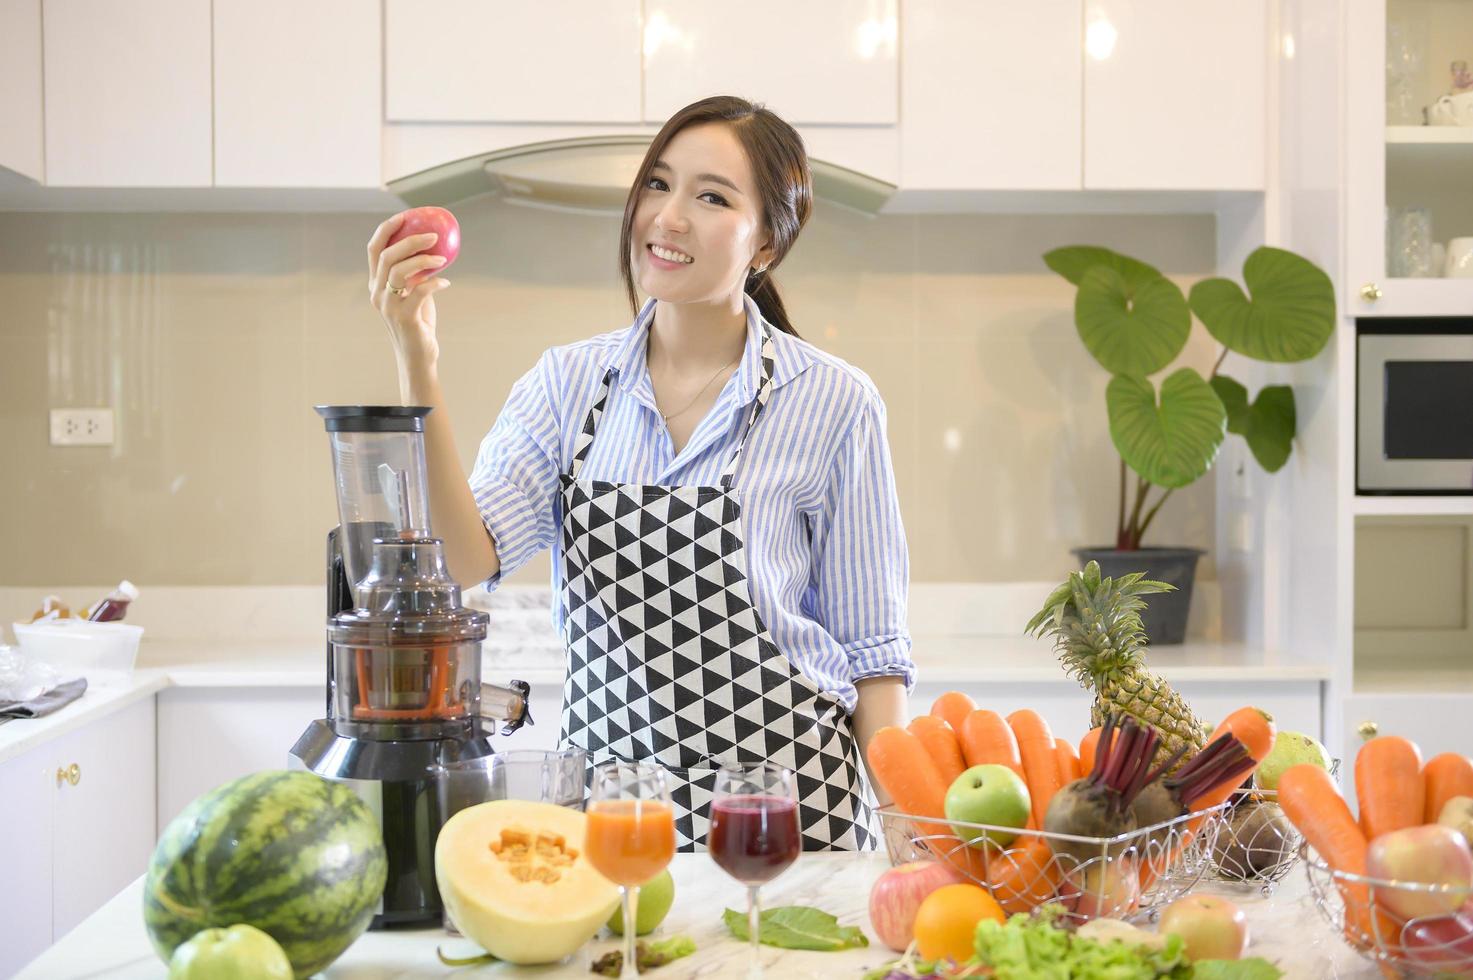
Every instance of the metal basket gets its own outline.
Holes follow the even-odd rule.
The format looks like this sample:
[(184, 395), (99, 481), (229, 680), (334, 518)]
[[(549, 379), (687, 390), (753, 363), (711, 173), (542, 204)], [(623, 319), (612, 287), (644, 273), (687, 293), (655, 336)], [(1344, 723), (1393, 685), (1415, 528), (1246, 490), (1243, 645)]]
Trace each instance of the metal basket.
[[(1449, 895), (1448, 906), (1456, 907), (1473, 895), (1468, 888), (1380, 879), (1332, 869), (1304, 844), (1301, 849), (1314, 903), (1328, 923), (1362, 956), (1405, 977), (1440, 977), (1473, 975), (1473, 922), (1463, 931), (1452, 914), (1403, 921), (1387, 907), (1385, 899), (1389, 891), (1410, 895)], [(1437, 923), (1454, 927), (1444, 933), (1436, 928)]]
[[(1269, 896), (1299, 861), (1303, 837), (1283, 813), (1277, 802), (1277, 791), (1252, 788), (1245, 788), (1234, 793), (1229, 799), (1213, 849), (1210, 873), (1214, 880), (1234, 883), (1256, 888), (1265, 896)], [(1264, 816), (1256, 825), (1246, 813), (1262, 810)], [(1330, 771), (1332, 778), (1338, 777), (1340, 759), (1332, 760)]]
[(922, 817), (882, 807), (878, 810), (889, 860), (896, 865), (917, 859), (940, 860), (952, 866), (960, 875), (988, 889), (1007, 913), (1026, 912), (1044, 905), (1064, 905), (1063, 918), (1078, 924), (1093, 918), (1154, 919), (1161, 908), (1190, 891), (1207, 871), (1225, 804), (1110, 838), (1089, 837)]

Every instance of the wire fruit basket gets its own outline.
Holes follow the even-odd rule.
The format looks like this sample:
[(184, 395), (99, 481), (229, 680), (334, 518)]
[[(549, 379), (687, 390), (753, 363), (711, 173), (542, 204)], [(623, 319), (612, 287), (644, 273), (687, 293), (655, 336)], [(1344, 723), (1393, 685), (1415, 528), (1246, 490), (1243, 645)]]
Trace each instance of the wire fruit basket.
[(965, 878), (987, 888), (1008, 915), (1048, 905), (1063, 905), (1062, 919), (1079, 924), (1094, 918), (1154, 919), (1161, 908), (1190, 891), (1207, 872), (1225, 804), (1110, 838), (1087, 837), (917, 816), (882, 807), (878, 811), (889, 859), (893, 865), (924, 859), (944, 861)]
[[(1256, 888), (1267, 897), (1299, 862), (1303, 838), (1278, 805), (1276, 791), (1249, 787), (1237, 791), (1230, 797), (1222, 817), (1212, 854), (1210, 873), (1215, 880), (1237, 883)], [(1330, 771), (1332, 778), (1338, 777), (1340, 760), (1333, 760)]]
[(1458, 912), (1404, 919), (1393, 911), (1391, 905), (1405, 907), (1408, 900), (1431, 900), (1452, 910), (1467, 906), (1473, 890), (1455, 886), (1386, 880), (1332, 869), (1305, 844), (1300, 846), (1314, 902), (1326, 921), (1345, 938), (1346, 942), (1364, 957), (1401, 976), (1416, 977), (1473, 976), (1473, 915)]

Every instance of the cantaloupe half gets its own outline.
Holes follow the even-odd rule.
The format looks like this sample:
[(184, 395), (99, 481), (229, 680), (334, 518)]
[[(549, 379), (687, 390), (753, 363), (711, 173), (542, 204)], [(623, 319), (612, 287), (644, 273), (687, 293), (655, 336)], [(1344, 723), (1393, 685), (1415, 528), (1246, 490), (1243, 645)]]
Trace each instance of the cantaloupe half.
[(576, 951), (598, 931), (619, 904), (618, 889), (591, 866), (583, 852), (587, 817), (581, 812), (549, 803), (503, 800), (481, 803), (456, 813), (440, 832), (435, 849), (435, 866), (442, 902), (459, 931), (498, 958), (518, 965), (556, 962)]

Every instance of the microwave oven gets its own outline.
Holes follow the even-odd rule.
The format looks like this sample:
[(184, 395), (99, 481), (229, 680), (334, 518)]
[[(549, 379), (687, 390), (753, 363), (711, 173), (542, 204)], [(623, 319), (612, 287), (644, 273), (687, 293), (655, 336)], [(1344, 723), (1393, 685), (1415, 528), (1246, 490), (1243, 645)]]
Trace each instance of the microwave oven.
[(1473, 494), (1473, 317), (1440, 317), (1436, 318), (1368, 318), (1357, 321), (1356, 384), (1356, 478), (1358, 494)]

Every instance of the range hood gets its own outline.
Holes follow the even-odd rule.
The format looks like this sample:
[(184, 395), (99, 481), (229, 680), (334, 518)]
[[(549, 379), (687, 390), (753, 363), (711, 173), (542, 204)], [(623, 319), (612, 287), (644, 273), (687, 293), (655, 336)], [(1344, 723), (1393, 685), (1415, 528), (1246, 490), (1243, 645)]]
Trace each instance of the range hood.
[[(387, 188), (410, 206), (433, 205), (449, 206), (483, 194), (492, 194), (514, 204), (581, 213), (621, 214), (629, 189), (650, 142), (648, 137), (612, 135), (558, 140), (528, 144), (465, 157), (388, 182)], [(810, 158), (815, 197), (866, 214), (875, 215), (895, 191), (897, 186), (856, 171)]]

